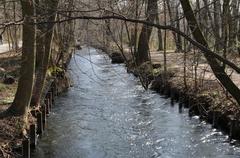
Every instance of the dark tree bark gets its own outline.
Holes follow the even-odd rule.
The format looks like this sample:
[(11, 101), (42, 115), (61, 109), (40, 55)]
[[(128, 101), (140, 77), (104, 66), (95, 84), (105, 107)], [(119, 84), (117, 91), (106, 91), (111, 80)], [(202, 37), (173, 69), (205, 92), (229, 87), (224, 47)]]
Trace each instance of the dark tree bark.
[(22, 59), (22, 63), (21, 67), (20, 72), (21, 75), (19, 79), (17, 91), (14, 100), (12, 104), (6, 111), (1, 114), (0, 113), (0, 117), (5, 117), (3, 116), (11, 115), (18, 116), (26, 114), (28, 110), (32, 94), (33, 85), (34, 81), (35, 65), (35, 53), (36, 55), (35, 46), (35, 35), (36, 37), (35, 30), (35, 25), (31, 24), (35, 22), (34, 19), (34, 2), (35, 1), (31, 0), (23, 1), (21, 1), (22, 9), (22, 14), (24, 18), (23, 28), (23, 32)]
[[(220, 82), (233, 97), (237, 102), (240, 106), (240, 91), (238, 87), (237, 87), (226, 73), (223, 68), (219, 63), (216, 58), (215, 59), (212, 55), (204, 53), (204, 55), (208, 62), (213, 72), (216, 77)], [(194, 13), (190, 4), (189, 0), (180, 0), (184, 13), (185, 16), (188, 22), (188, 26), (189, 26), (191, 31), (192, 31), (193, 36), (197, 42), (201, 43), (203, 46), (208, 47), (208, 44), (203, 35), (200, 29), (197, 21), (194, 15)]]
[[(240, 23), (239, 21), (238, 27), (237, 38), (238, 38), (237, 43), (238, 41), (238, 53), (240, 56)], [(240, 14), (239, 13), (239, 15), (240, 15)]]
[(239, 0), (232, 0), (231, 4), (230, 5), (231, 9), (228, 10), (232, 10), (232, 13), (229, 13), (229, 18), (228, 16), (229, 20), (229, 51), (233, 53), (236, 52), (236, 48), (237, 40), (236, 42), (237, 36), (238, 18), (236, 18), (238, 14), (238, 9), (239, 11), (238, 6)]
[[(213, 32), (214, 36), (214, 42), (215, 42), (217, 38), (219, 42), (219, 39), (221, 38), (218, 37), (217, 30), (215, 27), (214, 20), (210, 10), (209, 4), (209, 0), (203, 0), (204, 4), (204, 5), (206, 12), (207, 15), (209, 20), (209, 24), (211, 25), (211, 28)], [(209, 31), (206, 31), (207, 35)], [(211, 42), (211, 37), (209, 38), (210, 40)], [(216, 48), (215, 45), (214, 47)], [(219, 52), (219, 49), (218, 50)]]
[(216, 51), (219, 51), (221, 48), (221, 37), (220, 33), (221, 25), (220, 26), (221, 20), (221, 3), (220, 1), (216, 1), (212, 4), (214, 4), (214, 14), (213, 12), (214, 20), (214, 26), (215, 42), (215, 47)]
[[(174, 2), (175, 7), (174, 5), (174, 7), (171, 5), (171, 1), (167, 0), (166, 3), (167, 4), (167, 8), (171, 24), (173, 26), (179, 29), (180, 28), (179, 24), (179, 21), (177, 20), (178, 22), (176, 22), (176, 25), (174, 21), (176, 19), (177, 19), (178, 14), (178, 8), (174, 8), (177, 6), (175, 3), (177, 2)], [(176, 46), (177, 51), (181, 51), (182, 50), (182, 46), (181, 37), (179, 35), (174, 32), (172, 32), (173, 36)], [(175, 11), (175, 15), (174, 13)]]
[[(183, 50), (183, 46), (181, 45), (183, 45), (182, 38), (178, 33), (177, 36), (177, 42), (178, 50), (181, 50), (179, 51)], [(174, 6), (177, 8), (175, 8), (176, 12), (176, 19), (179, 19), (179, 5)], [(176, 27), (178, 30), (182, 30), (180, 28), (180, 20), (177, 20), (176, 23)]]
[[(229, 24), (230, 8), (230, 0), (224, 0), (223, 3), (223, 12), (222, 17), (223, 15), (222, 30), (222, 35), (223, 43), (222, 41), (223, 51), (223, 57), (226, 58), (227, 56), (227, 52), (229, 49), (228, 50), (229, 40), (229, 29), (230, 25)], [(226, 66), (223, 62), (223, 64), (224, 70)]]
[[(136, 63), (137, 65), (141, 65), (143, 63), (147, 61), (149, 61), (149, 42), (152, 31), (152, 27), (151, 26), (143, 25), (142, 28), (141, 33), (139, 39), (138, 45), (138, 49), (136, 53), (135, 54)], [(146, 21), (149, 22), (154, 23), (155, 18), (157, 11), (157, 1), (159, 0), (148, 0), (147, 7), (147, 17)]]
[[(31, 105), (34, 106), (38, 106), (40, 103), (41, 98), (46, 78), (47, 70), (48, 70), (49, 62), (51, 54), (51, 48), (53, 35), (54, 29), (54, 25), (53, 23), (49, 23), (49, 24), (39, 27), (39, 32), (37, 38), (37, 51), (36, 49), (37, 54), (37, 58), (36, 77), (35, 84), (31, 101)], [(56, 17), (56, 11), (58, 4), (58, 0), (53, 0), (49, 1), (45, 0), (40, 6), (44, 6), (45, 10), (38, 10), (45, 12), (48, 17), (43, 20), (50, 21), (54, 21)], [(41, 16), (42, 12), (38, 14)]]
[[(61, 41), (59, 47), (60, 52), (57, 58), (58, 59), (52, 59), (55, 61), (52, 61), (52, 65), (57, 65), (55, 66), (66, 68), (66, 60), (71, 54), (71, 48), (74, 46), (75, 42), (75, 37), (72, 35), (74, 35), (75, 23), (74, 21), (66, 21), (66, 23), (59, 24), (56, 26), (58, 39)], [(65, 7), (68, 9), (66, 10), (74, 10), (75, 6), (74, 5), (74, 0), (69, 0)], [(66, 14), (68, 15), (66, 16), (71, 17), (73, 14), (73, 12), (70, 12)], [(57, 18), (58, 20), (58, 17)]]
[[(158, 51), (162, 51), (163, 50), (163, 46), (162, 33), (161, 29), (158, 29)], [(156, 16), (156, 24), (160, 25), (159, 15), (157, 13)], [(159, 11), (158, 4), (157, 6), (157, 11)]]

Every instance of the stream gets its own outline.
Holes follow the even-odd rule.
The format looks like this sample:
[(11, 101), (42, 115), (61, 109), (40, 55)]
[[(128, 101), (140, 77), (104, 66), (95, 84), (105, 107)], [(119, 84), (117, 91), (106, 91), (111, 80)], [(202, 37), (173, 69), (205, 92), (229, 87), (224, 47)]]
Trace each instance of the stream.
[(51, 114), (47, 121), (47, 127), (44, 134), (40, 139), (37, 148), (31, 157), (38, 158), (236, 158), (240, 157), (240, 146), (229, 142), (228, 136), (217, 130), (212, 128), (211, 125), (199, 120), (198, 116), (188, 117), (188, 110), (184, 108), (183, 113), (179, 114), (177, 103), (173, 108), (170, 104), (170, 100), (163, 97), (151, 90), (146, 91), (142, 87), (138, 79), (131, 74), (127, 73), (125, 66), (122, 64), (111, 64), (111, 60), (103, 53), (92, 48), (85, 47), (81, 50), (76, 52), (69, 66), (69, 72), (70, 72), (74, 83), (67, 93), (63, 94), (57, 98)]

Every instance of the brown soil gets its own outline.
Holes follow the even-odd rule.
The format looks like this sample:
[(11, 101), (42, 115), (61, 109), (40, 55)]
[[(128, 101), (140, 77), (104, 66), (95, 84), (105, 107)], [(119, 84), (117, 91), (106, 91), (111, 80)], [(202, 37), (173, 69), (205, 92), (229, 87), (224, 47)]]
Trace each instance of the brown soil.
[(10, 117), (12, 118), (7, 118), (0, 120), (0, 157), (6, 158), (17, 157), (18, 157), (20, 152), (21, 152), (21, 145), (22, 131), (22, 126), (23, 122), (22, 118), (16, 117)]
[[(184, 65), (183, 64), (183, 53), (167, 53), (167, 57), (168, 71), (175, 73), (172, 77), (168, 79), (168, 85), (171, 87), (175, 87), (180, 92), (184, 92), (189, 103), (189, 111), (190, 115), (200, 115), (204, 119), (211, 123), (212, 123), (214, 116), (217, 112), (218, 118), (215, 123), (217, 127), (228, 133), (232, 134), (232, 138), (240, 139), (240, 133), (239, 135), (240, 128), (239, 124), (240, 120), (240, 109), (238, 105), (231, 95), (226, 92), (226, 91), (219, 82), (214, 75), (211, 69), (207, 63), (202, 55), (198, 55), (198, 64), (197, 66), (192, 62), (194, 59), (194, 53), (187, 53), (187, 70), (186, 74), (187, 78), (186, 85), (184, 85), (183, 72)], [(152, 61), (154, 64), (158, 64), (163, 65), (163, 54), (160, 52), (151, 52)], [(233, 71), (229, 68), (227, 68), (227, 71), (236, 85), (240, 88), (239, 74)], [(235, 64), (239, 63), (239, 58), (234, 58), (230, 57)], [(236, 125), (232, 128), (231, 126), (232, 120), (236, 120)], [(195, 65), (197, 72), (196, 78), (194, 73)], [(197, 83), (197, 85), (194, 84)]]
[[(17, 80), (19, 76), (20, 62), (21, 54), (13, 52), (10, 52), (6, 53), (1, 53), (0, 56), (0, 108), (0, 112), (1, 112), (7, 109), (13, 100), (17, 87)], [(0, 157), (6, 158), (19, 157), (19, 153), (21, 152), (21, 140), (23, 132), (23, 119), (19, 117), (10, 117), (8, 118), (0, 119)], [(9, 85), (3, 84), (3, 81), (2, 81), (4, 74), (9, 75), (15, 78), (16, 82), (13, 84)]]
[[(21, 117), (12, 117), (0, 119), (0, 158), (13, 158), (21, 156), (22, 148), (22, 139), (27, 136), (30, 124), (36, 124), (36, 120), (33, 116), (35, 111), (39, 111), (41, 107), (37, 107), (30, 110), (28, 116), (25, 120)], [(6, 110), (11, 104), (14, 98), (16, 91), (17, 87), (17, 83), (19, 76), (20, 62), (21, 58), (21, 54), (12, 52), (0, 54), (0, 112)], [(62, 74), (56, 74), (56, 83), (57, 93), (65, 92), (70, 85), (70, 81), (68, 73), (64, 71)], [(4, 74), (10, 75), (16, 79), (16, 81), (14, 84), (8, 85), (3, 84), (2, 81)], [(45, 88), (46, 94), (49, 89), (49, 87), (52, 83), (54, 79), (48, 77), (48, 82), (46, 82)], [(66, 60), (66, 66), (72, 57), (70, 55)]]
[[(185, 96), (185, 104), (189, 104), (185, 107), (191, 108), (189, 110), (190, 115), (199, 115), (210, 123), (212, 123), (215, 112), (218, 117), (216, 121), (217, 126), (228, 133), (230, 132), (232, 120), (236, 120), (236, 124), (231, 132), (236, 134), (232, 137), (240, 140), (240, 107), (232, 97), (226, 91), (219, 82), (214, 75), (211, 69), (202, 54), (198, 52), (187, 52), (186, 63), (186, 87), (184, 84), (183, 74), (184, 70), (184, 53), (180, 53), (169, 50), (166, 55), (167, 61), (167, 68), (170, 73), (174, 75), (167, 79), (167, 89), (175, 88), (177, 93), (183, 93), (183, 96)], [(159, 51), (150, 51), (151, 61), (154, 68), (156, 64), (158, 68), (160, 65), (160, 76), (163, 75), (163, 70), (164, 60), (163, 52)], [(170, 93), (166, 91), (166, 87), (159, 81), (158, 77), (154, 77), (149, 79), (155, 81), (154, 89), (164, 94), (168, 94), (170, 98)], [(239, 74), (227, 67), (226, 67), (229, 75), (237, 86), (240, 87)], [(239, 55), (229, 55), (228, 57), (234, 64), (240, 65), (240, 59)], [(131, 61), (131, 54), (129, 49), (125, 49), (125, 56)], [(109, 50), (103, 49), (103, 51), (111, 52), (118, 51), (111, 47)], [(130, 65), (130, 72), (134, 72), (135, 68)], [(198, 60), (197, 65), (194, 61)], [(194, 72), (196, 70), (197, 74), (196, 76)], [(150, 71), (149, 74), (153, 74)], [(197, 83), (197, 86), (194, 84)]]

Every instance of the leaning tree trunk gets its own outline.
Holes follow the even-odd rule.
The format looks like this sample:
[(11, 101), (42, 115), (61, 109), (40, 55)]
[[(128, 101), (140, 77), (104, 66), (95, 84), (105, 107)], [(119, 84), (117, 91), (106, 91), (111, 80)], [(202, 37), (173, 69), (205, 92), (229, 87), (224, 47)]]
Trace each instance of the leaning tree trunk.
[[(204, 55), (208, 62), (213, 72), (216, 77), (220, 82), (233, 97), (238, 103), (240, 106), (240, 91), (238, 87), (237, 87), (226, 73), (222, 67), (219, 63), (216, 58), (209, 54), (205, 53), (204, 54)], [(200, 29), (197, 21), (194, 15), (194, 13), (190, 4), (189, 0), (180, 0), (184, 13), (185, 16), (188, 22), (188, 26), (189, 26), (192, 32), (193, 36), (197, 42), (198, 42), (204, 46), (208, 47), (208, 44), (202, 33)]]
[[(143, 25), (142, 28), (139, 39), (138, 45), (138, 49), (136, 53), (135, 54), (136, 63), (137, 65), (141, 65), (143, 63), (147, 61), (149, 61), (149, 42), (152, 31), (152, 27), (151, 26)], [(147, 9), (147, 17), (146, 21), (152, 23), (154, 23), (155, 17), (157, 13), (157, 1), (159, 0), (148, 0)]]
[(30, 101), (31, 99), (34, 80), (35, 66), (35, 52), (36, 54), (35, 47), (35, 25), (33, 25), (34, 21), (34, 4), (33, 0), (29, 0), (27, 1), (21, 1), (22, 9), (22, 14), (24, 18), (23, 27), (23, 32), (22, 59), (22, 63), (21, 67), (20, 72), (21, 75), (19, 79), (17, 91), (14, 100), (12, 104), (6, 111), (2, 113), (0, 117), (5, 117), (3, 116), (11, 115), (18, 116), (26, 114), (29, 107)]
[[(52, 23), (47, 24), (44, 28), (40, 27), (41, 31), (40, 33), (42, 33), (46, 32), (45, 35), (39, 34), (38, 38), (43, 39), (38, 41), (43, 43), (37, 43), (37, 64), (38, 62), (36, 73), (36, 79), (32, 97), (31, 101), (31, 105), (34, 106), (38, 106), (40, 103), (41, 98), (43, 91), (44, 85), (46, 80), (46, 76), (49, 64), (51, 53), (52, 38), (53, 38), (54, 25), (53, 23)], [(58, 4), (58, 0), (53, 0), (51, 1), (45, 1), (43, 6), (46, 6), (47, 10), (47, 15), (51, 15), (47, 18), (45, 19), (48, 21), (54, 21), (56, 17), (56, 11)]]

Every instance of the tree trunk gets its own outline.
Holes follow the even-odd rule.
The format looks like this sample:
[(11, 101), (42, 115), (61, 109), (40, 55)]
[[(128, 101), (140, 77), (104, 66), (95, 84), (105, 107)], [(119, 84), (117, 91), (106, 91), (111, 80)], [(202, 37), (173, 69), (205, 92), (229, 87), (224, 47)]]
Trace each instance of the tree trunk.
[(22, 52), (23, 50), (22, 57), (22, 63), (20, 71), (21, 77), (20, 75), (17, 91), (13, 102), (11, 106), (6, 111), (1, 114), (1, 116), (11, 115), (18, 116), (26, 114), (30, 103), (30, 99), (31, 99), (34, 80), (35, 66), (35, 52), (36, 54), (35, 47), (35, 25), (31, 24), (34, 23), (34, 17), (33, 19), (34, 13), (34, 4), (33, 0), (29, 0), (27, 1), (21, 1), (22, 9), (22, 14), (24, 18), (23, 29), (23, 39)]
[[(166, 3), (169, 16), (171, 25), (179, 28), (179, 26), (175, 26), (175, 24), (174, 20), (177, 19), (177, 11), (174, 10), (174, 11), (171, 9), (172, 7), (169, 0), (167, 0)], [(172, 32), (173, 36), (176, 46), (177, 51), (181, 51), (182, 49), (181, 37), (180, 39), (179, 36), (174, 32)], [(172, 14), (175, 12), (175, 15)], [(176, 9), (178, 9), (177, 7)], [(174, 3), (175, 5), (175, 2)]]
[[(137, 54), (137, 45), (138, 31), (138, 23), (135, 23), (134, 26), (134, 38), (133, 36), (134, 40), (134, 51), (135, 57)], [(136, 0), (135, 5), (135, 19), (138, 19), (139, 15), (138, 11), (139, 13), (139, 0)], [(136, 57), (135, 59), (136, 62)]]
[[(167, 57), (166, 53), (167, 47), (167, 30), (164, 30), (164, 50), (163, 54), (164, 60), (164, 84), (166, 84), (167, 74)], [(165, 0), (163, 0), (164, 17), (164, 24), (166, 27), (167, 23), (167, 8), (166, 4), (167, 6), (167, 1)]]
[[(237, 43), (238, 41), (238, 53), (240, 56), (240, 23), (239, 21), (238, 27), (237, 38), (238, 38)], [(240, 14), (239, 13), (239, 15), (240, 15)]]
[[(139, 39), (138, 46), (138, 50), (135, 54), (136, 63), (137, 65), (141, 65), (144, 62), (149, 61), (149, 42), (152, 30), (152, 28), (151, 26), (143, 25), (142, 28), (141, 33)], [(159, 0), (148, 0), (147, 9), (147, 17), (146, 21), (149, 22), (154, 23), (156, 12), (157, 14), (157, 1)]]
[(233, 53), (234, 52), (236, 51), (236, 47), (237, 41), (236, 42), (237, 34), (237, 29), (238, 25), (237, 27), (238, 22), (237, 21), (238, 19), (236, 18), (238, 14), (238, 10), (237, 6), (238, 8), (237, 2), (238, 4), (238, 0), (232, 0), (231, 5), (232, 14), (229, 14), (229, 51)]
[[(182, 38), (178, 33), (177, 36), (177, 46), (178, 48), (177, 49), (181, 51), (183, 48), (182, 47), (183, 41), (182, 43)], [(177, 8), (175, 8), (176, 12), (176, 19), (179, 19), (180, 18), (179, 13), (179, 5), (174, 6)], [(176, 23), (176, 28), (179, 30), (181, 30), (180, 25), (180, 20), (177, 20)]]
[[(162, 51), (163, 50), (163, 46), (162, 33), (161, 29), (158, 29), (158, 51)], [(157, 13), (156, 18), (156, 24), (160, 25), (159, 15)], [(158, 5), (155, 7), (157, 7), (157, 11), (159, 11)]]
[(222, 45), (221, 40), (220, 30), (221, 28), (220, 24), (221, 20), (221, 14), (220, 16), (221, 10), (221, 2), (217, 0), (217, 1), (214, 2), (214, 26), (215, 42), (215, 47), (216, 51), (219, 51), (221, 48), (221, 43)]
[[(229, 20), (230, 12), (229, 14), (230, 10), (230, 0), (224, 0), (223, 3), (223, 13), (222, 17), (223, 16), (222, 28), (222, 32), (223, 44), (222, 42), (223, 48), (223, 56), (226, 60), (227, 55), (229, 40), (229, 26), (230, 28), (229, 22), (230, 18)], [(226, 64), (223, 63), (223, 67), (225, 70)]]
[[(38, 42), (42, 42), (41, 43), (37, 43), (37, 60), (39, 65), (37, 66), (36, 75), (36, 79), (32, 97), (31, 101), (31, 105), (34, 106), (38, 106), (40, 103), (41, 97), (43, 90), (46, 78), (47, 71), (48, 69), (51, 52), (51, 48), (53, 35), (54, 29), (54, 25), (53, 23), (49, 23), (45, 28), (39, 28), (42, 30), (38, 31), (41, 33), (38, 36)], [(46, 6), (47, 10), (47, 15), (51, 15), (45, 20), (50, 21), (54, 21), (56, 17), (56, 11), (58, 4), (58, 0), (53, 0), (51, 1), (45, 1), (45, 4), (42, 6)], [(46, 32), (45, 35), (41, 35), (45, 33), (43, 32)]]
[[(214, 22), (210, 9), (209, 4), (209, 0), (203, 0), (205, 9), (206, 11), (206, 13), (208, 17), (209, 21), (209, 25), (211, 25), (211, 28), (213, 32), (214, 36), (214, 42), (217, 40), (215, 39), (219, 39), (216, 41), (220, 41), (219, 40), (220, 39), (217, 33), (217, 28), (216, 30)], [(205, 34), (209, 34), (209, 30), (205, 32), (207, 33)], [(209, 36), (208, 36), (210, 41), (211, 41), (211, 37)], [(214, 43), (214, 45), (215, 49), (216, 47)], [(218, 50), (219, 52), (219, 49)]]
[[(208, 62), (213, 72), (216, 77), (220, 82), (233, 97), (238, 103), (240, 106), (240, 91), (238, 87), (237, 87), (226, 73), (217, 60), (217, 59), (212, 56), (212, 55), (204, 53), (204, 55)], [(188, 24), (192, 32), (193, 36), (197, 42), (198, 42), (204, 46), (208, 47), (208, 44), (203, 35), (200, 29), (191, 6), (189, 0), (180, 0), (184, 13), (185, 16), (188, 22)]]

